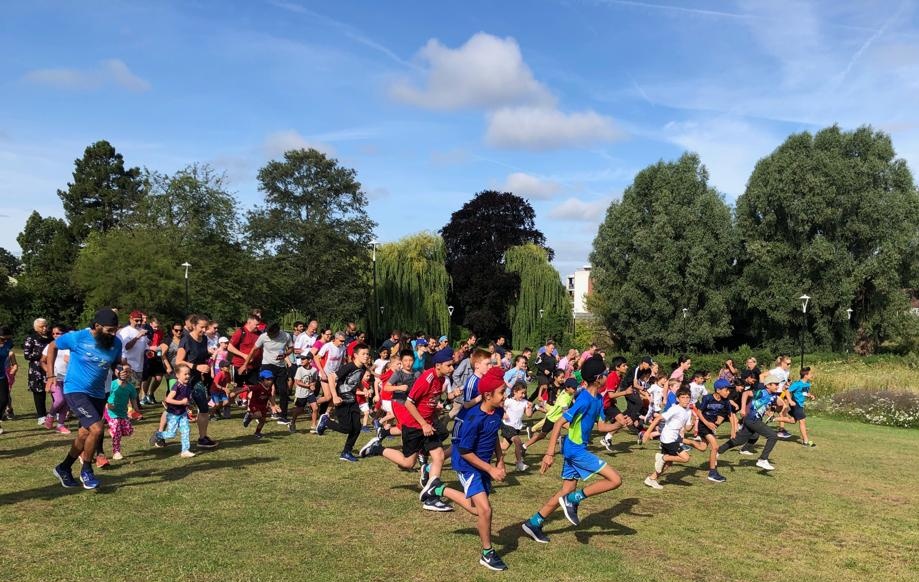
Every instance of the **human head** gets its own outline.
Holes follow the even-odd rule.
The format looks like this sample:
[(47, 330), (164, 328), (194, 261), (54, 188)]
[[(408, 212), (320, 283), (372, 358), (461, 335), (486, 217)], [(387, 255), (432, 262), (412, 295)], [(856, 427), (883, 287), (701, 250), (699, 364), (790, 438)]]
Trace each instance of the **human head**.
[(757, 366), (757, 360), (756, 358), (751, 356), (751, 357), (747, 358), (746, 363), (746, 365), (747, 369), (752, 370)]
[(337, 346), (341, 346), (344, 342), (346, 338), (345, 332), (339, 331), (335, 333), (333, 340), (333, 344)]
[(651, 372), (650, 368), (645, 368), (643, 369), (639, 369), (637, 373), (637, 379), (642, 382), (647, 382), (651, 376)]
[(363, 343), (359, 343), (354, 347), (353, 352), (352, 360), (355, 365), (361, 366), (365, 366), (369, 361), (369, 349), (367, 345)]
[(219, 362), (218, 366), (218, 370), (224, 371), (228, 371), (231, 365), (229, 360), (223, 360)]
[(770, 392), (776, 392), (779, 390), (779, 386), (782, 380), (777, 376), (773, 374), (769, 374), (763, 379), (763, 383)]
[(184, 326), (187, 331), (192, 331), (197, 321), (198, 315), (194, 313), (191, 313), (186, 316), (184, 323)]
[(717, 394), (722, 398), (727, 398), (730, 394), (733, 389), (733, 384), (729, 381), (724, 379), (720, 379), (715, 381), (713, 388), (714, 388), (716, 394)]
[(174, 322), (170, 328), (171, 332), (174, 337), (180, 337), (184, 329), (182, 322)]
[(118, 317), (114, 310), (106, 308), (97, 311), (93, 319), (91, 331), (98, 345), (106, 349), (111, 348), (114, 344), (115, 337), (118, 327)]
[(346, 331), (348, 335), (352, 335), (353, 336), (356, 334), (357, 330), (356, 324), (353, 322), (349, 322), (346, 326)]
[(504, 346), (506, 342), (506, 338), (502, 335), (496, 338), (495, 343), (498, 346)]
[(190, 380), (191, 376), (191, 370), (189, 366), (185, 364), (179, 364), (175, 369), (175, 373), (177, 381), (183, 384), (187, 385)]
[(229, 340), (226, 336), (221, 336), (218, 340), (218, 347), (222, 349), (226, 349), (229, 342)]
[(441, 377), (450, 375), (454, 371), (453, 350), (448, 347), (435, 352), (432, 358), (436, 372)]
[(379, 352), (379, 359), (387, 360), (390, 359), (390, 355), (391, 353), (390, 348), (386, 347), (382, 347)]
[(528, 364), (528, 360), (524, 355), (520, 355), (515, 358), (514, 363), (516, 368), (521, 370), (526, 369)]
[(219, 331), (219, 323), (215, 320), (209, 320), (207, 324), (207, 335), (213, 336), (217, 335)]
[(33, 330), (40, 335), (46, 335), (48, 331), (48, 321), (44, 318), (36, 318), (33, 323)]
[(578, 380), (572, 377), (565, 380), (564, 384), (564, 388), (568, 393), (572, 393), (576, 392), (579, 386)]
[(526, 347), (522, 350), (521, 355), (525, 357), (529, 360), (532, 356), (532, 352), (533, 352), (532, 348)]
[(135, 310), (130, 313), (129, 318), (130, 323), (133, 327), (138, 328), (142, 326), (144, 317), (142, 312), (138, 310)]
[(624, 357), (620, 356), (615, 356), (611, 363), (610, 368), (620, 374), (624, 373), (627, 369), (627, 363)]
[(516, 400), (522, 400), (525, 398), (527, 390), (527, 385), (524, 381), (519, 381), (514, 384), (512, 391), (512, 397)]
[(676, 393), (677, 401), (680, 406), (684, 408), (688, 408), (691, 398), (691, 391), (685, 388), (679, 388)]
[(308, 333), (311, 335), (315, 334), (318, 328), (318, 322), (315, 320), (311, 320), (307, 326), (306, 331)]
[(800, 370), (800, 376), (801, 380), (808, 381), (812, 378), (812, 371), (810, 367), (802, 367)]
[(470, 356), (470, 363), (475, 374), (480, 377), (484, 376), (492, 366), (491, 355), (487, 350), (480, 348), (476, 348)]
[(150, 327), (154, 330), (158, 330), (159, 328), (159, 322), (157, 318), (155, 317), (150, 317), (148, 320)]
[(248, 315), (246, 320), (245, 327), (248, 332), (254, 332), (261, 321), (260, 315), (254, 312), (253, 312)]
[(60, 337), (60, 336), (69, 331), (68, 327), (63, 324), (56, 324), (52, 327), (51, 332), (52, 338)]
[(669, 391), (674, 392), (678, 391), (680, 388), (681, 384), (679, 380), (675, 379), (669, 379), (667, 384), (668, 388)]
[(309, 368), (311, 365), (314, 358), (312, 352), (306, 351), (299, 356), (299, 360), (302, 367)]
[(276, 338), (280, 333), (281, 329), (280, 322), (275, 321), (275, 322), (270, 323), (266, 330), (266, 332), (269, 338)]
[(299, 334), (303, 332), (305, 329), (305, 323), (301, 321), (295, 321), (293, 325), (293, 330), (295, 334)]
[(557, 367), (553, 373), (553, 380), (556, 386), (561, 385), (564, 381), (565, 374), (565, 370), (559, 369)]
[(691, 366), (691, 359), (685, 355), (680, 355), (677, 362), (677, 366), (683, 369), (684, 371), (689, 369)]
[(129, 363), (125, 363), (120, 365), (116, 368), (117, 372), (117, 377), (120, 381), (124, 382), (128, 380), (132, 377), (132, 369)]
[(407, 371), (411, 369), (414, 362), (415, 357), (413, 351), (409, 349), (404, 349), (399, 353), (399, 358), (402, 362), (403, 370)]
[(193, 333), (197, 334), (200, 336), (206, 334), (209, 322), (208, 318), (201, 316), (195, 316), (191, 322), (193, 326)]
[(693, 372), (692, 376), (692, 380), (696, 383), (701, 383), (704, 379), (705, 375), (704, 371), (698, 370)]
[(262, 370), (259, 374), (259, 379), (262, 385), (266, 387), (272, 386), (274, 382), (274, 373), (270, 370)]
[(595, 355), (585, 361), (584, 365), (581, 368), (581, 375), (583, 379), (589, 386), (597, 384), (602, 381), (603, 378), (606, 374), (606, 365), (602, 358)]

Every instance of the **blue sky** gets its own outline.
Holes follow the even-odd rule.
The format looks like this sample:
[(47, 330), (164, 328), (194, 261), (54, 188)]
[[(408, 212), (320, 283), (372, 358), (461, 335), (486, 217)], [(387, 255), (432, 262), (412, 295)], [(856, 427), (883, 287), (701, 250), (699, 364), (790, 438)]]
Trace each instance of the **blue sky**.
[(18, 252), (15, 238), (33, 208), (44, 215), (63, 215), (56, 189), (64, 187), (83, 148), (99, 138), (111, 141), (130, 164), (170, 172), (196, 160), (224, 170), (244, 208), (260, 201), (255, 176), (260, 165), (291, 147), (315, 146), (356, 170), (370, 200), (379, 240), (388, 241), (423, 229), (436, 230), (476, 191), (488, 188), (507, 189), (530, 199), (563, 276), (585, 262), (604, 211), (643, 166), (696, 150), (729, 204), (740, 194), (755, 163), (795, 131), (814, 130), (836, 122), (848, 129), (867, 123), (892, 134), (897, 152), (916, 169), (919, 157), (919, 33), (914, 2), (786, 2), (781, 0), (721, 2), (652, 2), (624, 0), (520, 2), (310, 2), (291, 0), (240, 2), (8, 2), (0, 26), (0, 244)]

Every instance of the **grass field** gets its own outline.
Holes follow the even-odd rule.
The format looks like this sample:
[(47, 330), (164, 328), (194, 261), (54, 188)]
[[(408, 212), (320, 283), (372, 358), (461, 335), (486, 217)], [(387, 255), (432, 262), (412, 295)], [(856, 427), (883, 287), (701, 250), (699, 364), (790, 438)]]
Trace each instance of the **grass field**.
[[(124, 441), (126, 459), (101, 472), (99, 491), (63, 490), (50, 472), (67, 451), (70, 440), (42, 429), (26, 416), (29, 395), (16, 385), (17, 420), (3, 423), (6, 434), (0, 436), (0, 529), (4, 537), (3, 579), (10, 580), (407, 580), (759, 580), (919, 580), (919, 490), (916, 486), (919, 432), (815, 418), (810, 429), (819, 447), (808, 450), (792, 442), (780, 442), (771, 458), (778, 469), (768, 474), (753, 467), (754, 459), (730, 452), (723, 455), (721, 471), (729, 480), (721, 485), (705, 481), (704, 456), (695, 452), (690, 464), (663, 477), (664, 491), (654, 491), (641, 484), (653, 461), (654, 446), (641, 449), (619, 437), (614, 455), (601, 453), (624, 477), (621, 489), (583, 502), (581, 527), (572, 528), (557, 511), (544, 527), (552, 543), (540, 546), (521, 533), (519, 526), (560, 486), (557, 467), (549, 475), (513, 473), (494, 493), (496, 547), (511, 568), (506, 573), (491, 573), (477, 564), (478, 543), (473, 518), (461, 511), (439, 515), (419, 509), (417, 473), (402, 472), (379, 457), (350, 465), (336, 460), (344, 436), (288, 435), (282, 426), (267, 425), (265, 440), (256, 443), (237, 417), (214, 424), (211, 433), (222, 445), (188, 460), (178, 458), (178, 444), (151, 450), (145, 441), (154, 428), (152, 420), (138, 422), (136, 435)], [(534, 466), (545, 445), (540, 443), (529, 459)], [(447, 469), (444, 479), (456, 485), (455, 475)]]

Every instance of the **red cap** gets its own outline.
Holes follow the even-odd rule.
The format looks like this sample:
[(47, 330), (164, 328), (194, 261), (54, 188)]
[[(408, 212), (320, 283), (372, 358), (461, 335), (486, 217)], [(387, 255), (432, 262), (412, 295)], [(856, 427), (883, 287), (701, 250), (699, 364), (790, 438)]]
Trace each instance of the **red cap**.
[(133, 319), (138, 319), (143, 317), (143, 313), (139, 310), (135, 310), (130, 313), (130, 318)]
[(489, 370), (486, 374), (478, 383), (478, 392), (481, 394), (492, 392), (504, 387), (503, 371), (500, 366), (495, 366)]

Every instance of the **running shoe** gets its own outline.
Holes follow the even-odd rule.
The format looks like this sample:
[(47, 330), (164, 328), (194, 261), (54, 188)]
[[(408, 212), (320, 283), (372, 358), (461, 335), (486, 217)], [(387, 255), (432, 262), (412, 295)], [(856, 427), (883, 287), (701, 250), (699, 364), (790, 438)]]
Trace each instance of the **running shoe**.
[(659, 490), (664, 488), (657, 480), (653, 479), (649, 476), (644, 480), (644, 484), (654, 489), (658, 489)]
[(435, 496), (432, 496), (422, 502), (422, 506), (424, 510), (439, 512), (449, 512), (453, 511), (453, 507), (450, 505), (445, 503), (439, 498)]
[(242, 422), (243, 427), (246, 428), (248, 427), (253, 419), (251, 413), (247, 412), (244, 415)]
[(645, 433), (644, 429), (638, 433), (637, 438), (637, 443), (639, 446), (643, 445), (643, 441)]
[(388, 431), (382, 425), (377, 428), (376, 435), (379, 440), (382, 441), (388, 436)]
[(565, 516), (573, 525), (578, 526), (580, 522), (577, 512), (578, 508), (577, 504), (573, 503), (567, 499), (567, 495), (562, 495), (559, 499), (559, 504)]
[(97, 468), (103, 468), (107, 467), (110, 463), (104, 454), (100, 454), (95, 456), (95, 464)]
[(45, 421), (45, 417), (40, 417), (38, 418), (37, 419), (37, 425), (42, 426), (44, 425)]
[(494, 549), (491, 549), (481, 555), (479, 563), (489, 569), (495, 571), (504, 571), (508, 569), (507, 565), (503, 561), (497, 554)]
[(280, 425), (288, 425), (291, 423), (290, 422), (287, 418), (281, 417), (277, 419), (277, 424)]
[(792, 437), (791, 433), (790, 433), (786, 430), (781, 430), (777, 432), (777, 437), (783, 439), (788, 439)]
[(685, 444), (681, 444), (681, 452), (687, 452), (692, 450), (694, 448), (689, 445)]
[(655, 472), (659, 474), (663, 471), (665, 462), (664, 461), (664, 455), (661, 453), (655, 453)]
[(197, 442), (199, 448), (216, 448), (219, 444), (208, 437), (206, 435), (205, 437), (199, 438)]
[(715, 470), (711, 470), (713, 471), (709, 471), (708, 477), (707, 477), (710, 481), (718, 483), (722, 483), (726, 482), (726, 478), (719, 473)]
[(61, 424), (62, 425), (57, 425), (56, 429), (55, 430), (56, 432), (63, 435), (67, 435), (71, 434), (71, 431), (65, 426)]
[(802, 445), (807, 448), (811, 448), (816, 447), (816, 444), (812, 441), (804, 441), (803, 440)]
[(523, 531), (535, 541), (541, 543), (549, 543), (550, 539), (543, 532), (542, 528), (534, 525), (528, 521), (523, 522), (522, 527)]
[(613, 452), (612, 447), (612, 442), (611, 433), (607, 433), (600, 441), (601, 445), (605, 448), (607, 452), (611, 453)]
[(288, 425), (288, 430), (290, 434), (295, 434), (296, 432), (296, 423), (292, 421)]
[(531, 428), (528, 424), (525, 428), (528, 442), (530, 440), (532, 435), (531, 432)]
[(118, 461), (123, 459), (123, 456), (121, 452), (115, 452), (113, 455), (112, 459)]
[(443, 484), (440, 478), (436, 477), (432, 479), (427, 479), (425, 484), (422, 488), (419, 497), (423, 502), (430, 492), (437, 487)]
[(316, 435), (323, 435), (325, 431), (330, 420), (329, 413), (324, 413), (319, 417), (318, 424), (316, 430)]
[(193, 452), (189, 450), (185, 450), (180, 452), (179, 456), (182, 458), (191, 458), (197, 455)]
[(354, 456), (351, 452), (346, 451), (341, 453), (339, 460), (349, 462), (351, 463), (358, 462), (358, 458)]
[(380, 423), (379, 419), (375, 418), (373, 420), (373, 425), (374, 429), (378, 431), (381, 427), (381, 423)]
[(255, 433), (254, 432), (253, 437), (255, 440), (259, 440), (263, 439), (263, 435), (260, 433)]
[(761, 459), (756, 462), (756, 466), (767, 471), (771, 471), (776, 468), (770, 463), (768, 459)]
[(91, 471), (82, 470), (80, 476), (84, 489), (92, 490), (98, 487), (100, 483), (96, 478), (93, 472)]
[(49, 415), (44, 418), (43, 423), (44, 427), (49, 430), (51, 430), (54, 426), (54, 418), (50, 415)]
[(738, 452), (742, 455), (748, 456), (752, 456), (756, 453), (748, 449), (742, 448)]
[(374, 448), (374, 446), (380, 444), (380, 438), (374, 438), (369, 441), (359, 450), (358, 455), (361, 458), (366, 458)]
[(59, 480), (64, 488), (73, 488), (79, 486), (79, 482), (76, 481), (69, 470), (65, 469), (58, 465), (53, 468), (53, 473)]
[(521, 461), (517, 463), (516, 464), (516, 470), (519, 472), (523, 472), (525, 471), (530, 467)]
[(430, 469), (429, 465), (425, 463), (420, 467), (419, 476), (419, 483), (423, 490), (424, 489), (429, 479)]

